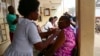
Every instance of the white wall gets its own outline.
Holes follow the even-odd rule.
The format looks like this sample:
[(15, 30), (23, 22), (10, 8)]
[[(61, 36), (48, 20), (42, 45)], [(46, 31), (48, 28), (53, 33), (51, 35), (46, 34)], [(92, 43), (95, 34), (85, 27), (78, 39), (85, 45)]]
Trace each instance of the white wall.
[(96, 8), (95, 11), (95, 15), (96, 17), (100, 17), (100, 8)]
[(17, 10), (18, 9), (19, 1), (20, 0), (16, 0), (14, 1), (16, 13), (19, 14)]
[[(52, 16), (57, 16), (59, 18), (62, 14), (63, 16), (63, 13), (67, 11), (68, 13), (70, 7), (71, 8), (75, 8), (76, 4), (75, 6), (75, 1), (77, 0), (62, 0), (61, 3), (56, 10), (50, 10), (50, 16), (47, 16), (44, 16), (43, 12), (44, 8), (42, 8), (42, 22), (37, 22), (40, 26), (44, 25), (48, 20), (51, 15)], [(16, 12), (18, 15), (17, 9), (19, 1), (20, 0), (15, 0), (15, 6)], [(39, 0), (40, 2), (40, 6), (44, 5), (43, 4), (42, 5), (41, 0)], [(49, 7), (49, 6), (48, 5), (48, 7)], [(70, 12), (70, 14), (71, 14), (71, 13)]]
[[(51, 10), (51, 16), (56, 16), (60, 17), (64, 12), (69, 11), (70, 8), (75, 8), (76, 4), (75, 5), (76, 0), (62, 0), (61, 3), (61, 5), (56, 9), (58, 10), (53, 11), (55, 10)], [(100, 8), (95, 8), (95, 16), (100, 16)], [(43, 18), (45, 21), (43, 22), (47, 21), (48, 18), (43, 17)], [(75, 10), (73, 16), (75, 16), (76, 12), (75, 14)], [(70, 11), (69, 13), (71, 14)]]

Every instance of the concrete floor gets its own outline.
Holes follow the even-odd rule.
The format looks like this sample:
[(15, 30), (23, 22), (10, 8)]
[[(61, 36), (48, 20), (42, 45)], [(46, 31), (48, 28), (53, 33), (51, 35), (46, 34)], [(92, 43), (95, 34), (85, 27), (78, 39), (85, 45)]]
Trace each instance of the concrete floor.
[(100, 56), (100, 33), (95, 33), (94, 46), (94, 56)]

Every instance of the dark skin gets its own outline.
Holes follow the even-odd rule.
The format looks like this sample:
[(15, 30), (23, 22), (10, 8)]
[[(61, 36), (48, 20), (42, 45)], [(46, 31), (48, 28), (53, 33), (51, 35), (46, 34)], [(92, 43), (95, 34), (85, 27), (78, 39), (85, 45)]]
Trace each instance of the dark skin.
[(64, 19), (62, 18), (61, 17), (58, 23), (58, 25), (61, 30), (55, 42), (54, 43), (49, 49), (46, 53), (45, 56), (53, 56), (57, 49), (61, 47), (64, 43), (65, 41), (65, 37), (64, 30), (62, 30), (70, 25), (70, 22), (68, 22)]
[(46, 38), (47, 39), (49, 35), (53, 34), (56, 30), (57, 29), (53, 29), (46, 32), (42, 32), (40, 26), (38, 24), (37, 27), (39, 34), (41, 37), (42, 38)]
[(57, 26), (55, 25), (56, 19), (55, 18), (51, 18), (53, 19), (48, 22), (52, 22), (51, 23), (54, 27), (53, 28), (49, 28), (48, 31), (52, 31), (57, 29)]
[(64, 31), (62, 30), (58, 36), (59, 36), (56, 40), (55, 42), (46, 53), (45, 55), (48, 56), (53, 56), (53, 55), (58, 48), (60, 48), (60, 46), (62, 46), (65, 40)]
[(19, 15), (16, 15), (16, 20), (12, 23), (15, 24), (18, 22)]
[[(51, 44), (52, 41), (56, 35), (57, 34), (53, 35), (44, 42), (39, 42), (33, 45), (37, 50), (42, 50), (48, 46), (50, 44)], [(27, 16), (23, 16), (26, 18), (30, 20), (32, 20), (36, 21), (38, 18), (38, 10), (37, 10), (33, 12), (32, 12)], [(43, 36), (43, 34), (39, 34), (42, 36)], [(37, 34), (38, 34), (38, 33), (37, 32)], [(46, 34), (45, 33), (45, 35), (46, 35)]]
[[(11, 14), (15, 14), (15, 10), (13, 6), (8, 9), (10, 15)], [(19, 17), (20, 16), (16, 15), (16, 20), (13, 20), (15, 21), (11, 24), (16, 24), (18, 20)]]
[(43, 38), (48, 38), (48, 36), (54, 33), (55, 33), (56, 30), (51, 30), (53, 31), (43, 32), (39, 33), (42, 39)]

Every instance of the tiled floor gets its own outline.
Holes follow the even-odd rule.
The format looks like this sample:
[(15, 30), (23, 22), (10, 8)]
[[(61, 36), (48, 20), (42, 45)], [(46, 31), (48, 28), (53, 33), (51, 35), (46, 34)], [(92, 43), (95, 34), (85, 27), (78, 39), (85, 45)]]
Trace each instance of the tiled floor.
[(100, 56), (100, 33), (95, 33), (95, 37), (94, 44), (94, 56)]

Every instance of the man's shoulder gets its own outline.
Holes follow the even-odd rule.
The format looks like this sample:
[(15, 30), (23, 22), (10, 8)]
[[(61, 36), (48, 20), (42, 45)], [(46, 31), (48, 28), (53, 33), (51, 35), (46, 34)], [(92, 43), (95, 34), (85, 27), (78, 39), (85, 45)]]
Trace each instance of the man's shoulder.
[(51, 23), (52, 22), (47, 22), (47, 25), (50, 25)]
[(7, 16), (16, 16), (16, 14), (7, 14)]

